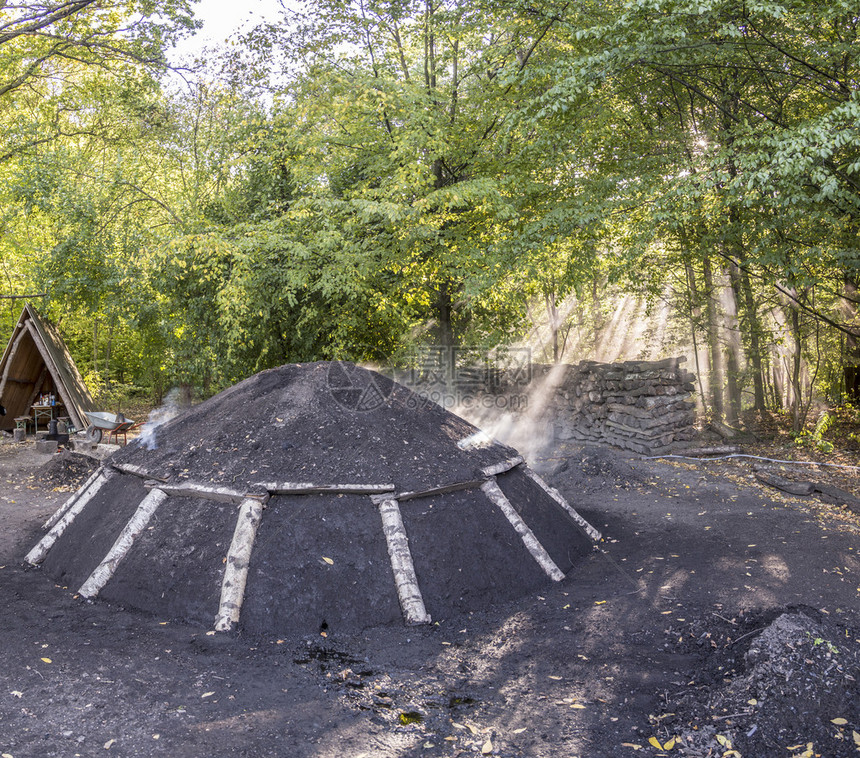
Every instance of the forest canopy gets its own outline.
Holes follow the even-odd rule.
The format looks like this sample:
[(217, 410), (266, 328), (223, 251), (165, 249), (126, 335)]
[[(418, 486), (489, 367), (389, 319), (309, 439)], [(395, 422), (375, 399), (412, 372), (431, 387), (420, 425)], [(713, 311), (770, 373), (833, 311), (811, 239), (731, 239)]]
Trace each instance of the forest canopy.
[(288, 362), (338, 358), (402, 363), (421, 346), (475, 353), (506, 345), (528, 345), (539, 362), (688, 356), (699, 380), (704, 411), (733, 425), (746, 409), (790, 411), (798, 427), (817, 398), (839, 401), (860, 374), (860, 247), (860, 79), (857, 4), (846, 0), (743, 3), (736, 0), (642, 0), (570, 3), (557, 0), (316, 0), (286, 5), (282, 15), (185, 68), (167, 64), (170, 46), (197, 26), (188, 0), (79, 1), (0, 4), (0, 204), (3, 324), (9, 334), (27, 294), (60, 326), (92, 388), (105, 394), (138, 391), (157, 397), (176, 385), (207, 395), (251, 373)]

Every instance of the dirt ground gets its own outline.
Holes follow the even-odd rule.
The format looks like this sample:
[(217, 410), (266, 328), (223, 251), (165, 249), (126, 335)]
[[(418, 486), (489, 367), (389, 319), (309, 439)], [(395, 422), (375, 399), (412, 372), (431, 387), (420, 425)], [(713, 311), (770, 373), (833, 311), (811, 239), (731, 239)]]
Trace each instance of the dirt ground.
[[(166, 619), (81, 600), (22, 560), (41, 535), (41, 525), (87, 472), (85, 463), (35, 453), (31, 445), (0, 444), (0, 606), (0, 754), (6, 758), (54, 756), (288, 756), (292, 758), (376, 758), (490, 755), (533, 758), (647, 756), (855, 756), (860, 752), (860, 543), (860, 519), (848, 508), (814, 498), (789, 496), (756, 481), (752, 461), (651, 460), (609, 449), (559, 446), (535, 465), (605, 537), (598, 550), (575, 566), (564, 581), (502, 607), (442, 620), (429, 627), (385, 626), (347, 637), (259, 638), (216, 635)], [(773, 468), (789, 478), (823, 478), (860, 496), (860, 470)]]

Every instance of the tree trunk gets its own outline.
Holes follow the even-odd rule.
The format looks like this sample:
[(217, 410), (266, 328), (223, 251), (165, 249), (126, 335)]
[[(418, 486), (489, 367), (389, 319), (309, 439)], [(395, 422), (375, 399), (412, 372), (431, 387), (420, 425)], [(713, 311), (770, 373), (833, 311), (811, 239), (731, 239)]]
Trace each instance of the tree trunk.
[(710, 256), (706, 252), (703, 256), (703, 280), (705, 288), (707, 307), (707, 333), (710, 361), (709, 380), (712, 410), (714, 420), (721, 422), (724, 418), (723, 390), (724, 378), (722, 360), (722, 353), (719, 339), (718, 322), (718, 316), (715, 298), (715, 291)]
[(446, 278), (440, 283), (437, 293), (436, 309), (437, 313), (437, 338), (444, 365), (446, 383), (452, 384), (455, 374), (455, 338), (453, 322), (453, 301), (451, 291), (452, 282)]
[(558, 364), (560, 360), (560, 353), (559, 336), (560, 324), (555, 293), (545, 293), (545, 300), (551, 334), (551, 340), (553, 363)]
[(791, 410), (792, 414), (792, 427), (794, 431), (800, 431), (805, 420), (802, 416), (803, 399), (800, 378), (801, 374), (802, 352), (801, 354), (802, 342), (800, 330), (800, 315), (798, 307), (791, 307), (790, 322), (793, 341), (792, 372), (791, 378), (792, 394)]
[[(742, 389), (741, 374), (741, 367), (742, 352), (740, 327), (737, 312), (736, 292), (732, 283), (731, 273), (729, 272), (729, 283), (722, 288), (724, 293), (724, 309), (726, 336), (726, 372), (728, 399), (726, 410), (726, 422), (731, 426), (737, 426), (741, 415), (741, 393)], [(729, 268), (735, 268), (734, 264), (729, 264)]]
[(747, 271), (732, 267), (733, 272), (742, 296), (740, 300), (743, 306), (743, 317), (742, 323), (746, 328), (748, 340), (748, 357), (751, 365), (754, 394), (754, 409), (763, 412), (766, 408), (766, 400), (764, 384), (764, 369), (761, 345), (762, 329), (761, 321), (752, 288), (751, 280)]
[(94, 375), (97, 377), (99, 373), (98, 368), (98, 318), (94, 315), (93, 320), (93, 371)]

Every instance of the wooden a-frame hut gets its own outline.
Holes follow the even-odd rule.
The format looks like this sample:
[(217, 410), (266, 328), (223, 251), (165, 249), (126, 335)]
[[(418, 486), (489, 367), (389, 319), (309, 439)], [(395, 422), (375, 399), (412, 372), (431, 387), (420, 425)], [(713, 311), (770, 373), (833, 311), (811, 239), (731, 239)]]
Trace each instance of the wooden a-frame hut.
[(0, 403), (6, 407), (7, 415), (0, 418), (0, 429), (14, 428), (16, 418), (27, 416), (33, 417), (33, 407), (41, 396), (53, 394), (56, 400), (54, 417), (68, 417), (77, 429), (86, 428), (88, 422), (84, 412), (96, 410), (94, 402), (60, 334), (52, 324), (41, 317), (33, 305), (27, 304), (23, 310), (0, 361)]

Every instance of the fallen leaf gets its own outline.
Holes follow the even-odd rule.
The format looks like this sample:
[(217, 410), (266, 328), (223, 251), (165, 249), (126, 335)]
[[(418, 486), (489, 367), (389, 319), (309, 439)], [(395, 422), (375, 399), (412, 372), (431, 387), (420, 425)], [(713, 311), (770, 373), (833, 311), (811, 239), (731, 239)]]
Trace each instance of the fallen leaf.
[(602, 601), (595, 601), (595, 605), (601, 605), (606, 603), (608, 601), (604, 600), (600, 600)]
[(667, 751), (672, 750), (674, 747), (676, 743), (676, 738), (673, 737), (663, 744), (663, 749)]
[(44, 662), (49, 664), (52, 663), (52, 659), (51, 659), (47, 657), (43, 657), (40, 659)]
[(322, 559), (324, 562), (330, 565), (333, 565), (334, 563), (333, 559), (323, 556)]
[(513, 734), (518, 734), (522, 733), (526, 731), (526, 728), (519, 728), (514, 730), (513, 729)]
[(586, 706), (582, 704), (578, 703), (573, 703), (570, 707), (574, 709), (585, 709)]
[(717, 734), (716, 739), (720, 745), (728, 749), (732, 749), (732, 743), (728, 738), (721, 734)]
[(856, 745), (860, 748), (860, 734), (856, 731), (852, 731), (852, 736)]
[(642, 746), (638, 744), (634, 743), (630, 743), (624, 742), (625, 743), (621, 743), (621, 746), (630, 748), (634, 750), (635, 751), (642, 749)]
[(215, 694), (214, 690), (209, 692), (203, 693), (201, 696), (201, 698), (206, 698), (211, 696)]
[(553, 675), (549, 675), (548, 678), (554, 680), (561, 680), (562, 678), (561, 676)]
[(104, 744), (104, 749), (110, 749), (112, 746), (116, 741), (117, 740), (113, 738), (109, 740)]
[(848, 723), (846, 719), (841, 717), (831, 719), (831, 723), (841, 726), (844, 725)]
[(660, 742), (657, 738), (652, 736), (648, 740), (649, 744), (658, 749), (658, 750), (662, 750), (663, 748), (662, 744)]
[(487, 740), (484, 744), (481, 749), (481, 753), (484, 755), (490, 755), (493, 751), (493, 745), (491, 740)]

